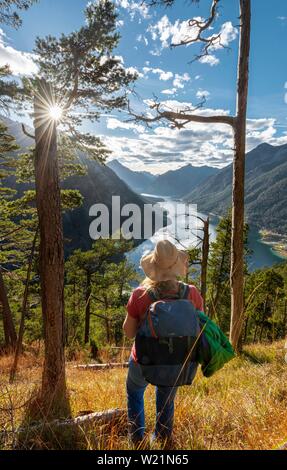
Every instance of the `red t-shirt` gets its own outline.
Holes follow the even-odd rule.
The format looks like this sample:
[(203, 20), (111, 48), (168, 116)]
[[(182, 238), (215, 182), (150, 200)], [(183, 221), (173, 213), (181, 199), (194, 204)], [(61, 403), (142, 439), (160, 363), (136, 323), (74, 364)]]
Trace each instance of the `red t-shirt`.
[[(139, 320), (144, 315), (148, 308), (153, 302), (153, 301), (143, 286), (138, 286), (132, 293), (126, 306), (128, 315), (134, 318)], [(195, 286), (189, 284), (189, 292), (188, 299), (192, 302), (196, 309), (203, 311), (203, 300), (199, 292)], [(133, 360), (137, 361), (136, 357), (135, 344), (133, 345), (131, 353)]]

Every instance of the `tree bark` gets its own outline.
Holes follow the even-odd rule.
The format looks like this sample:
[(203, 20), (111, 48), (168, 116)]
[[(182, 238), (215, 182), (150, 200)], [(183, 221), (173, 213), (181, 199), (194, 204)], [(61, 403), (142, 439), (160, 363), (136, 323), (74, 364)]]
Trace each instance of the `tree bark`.
[(261, 327), (259, 337), (259, 342), (261, 343), (262, 342), (262, 338), (264, 329), (264, 324), (262, 324)]
[(91, 300), (91, 274), (89, 270), (88, 270), (86, 274), (86, 294), (85, 315), (85, 334), (84, 341), (86, 345), (89, 341), (90, 333), (90, 318), (91, 314), (90, 310)]
[(204, 220), (203, 233), (202, 253), (201, 274), (201, 295), (203, 299), (204, 309), (205, 312), (206, 308), (206, 301), (207, 279), (207, 269), (208, 265), (209, 247), (209, 216), (205, 222)]
[(285, 297), (284, 304), (284, 311), (283, 328), (284, 329), (283, 332), (284, 338), (287, 337), (287, 300)]
[(246, 317), (245, 322), (244, 334), (242, 340), (243, 343), (246, 343), (248, 333), (249, 321), (249, 317)]
[(3, 322), (5, 341), (5, 346), (8, 351), (11, 347), (13, 350), (16, 346), (17, 336), (13, 319), (6, 290), (2, 272), (0, 267), (0, 302), (2, 305), (2, 310)]
[(235, 151), (233, 169), (232, 212), (231, 265), (230, 280), (231, 288), (231, 317), (230, 340), (235, 350), (238, 350), (239, 340), (243, 324), (244, 300), (244, 294), (243, 290), (244, 286), (244, 187), (245, 165), (246, 137), (246, 123), (249, 73), (250, 36), (251, 24), (251, 0), (240, 0), (240, 41), (238, 71), (237, 110), (236, 120), (234, 129)]
[(49, 106), (53, 105), (53, 92), (50, 85), (45, 80), (38, 80), (38, 87), (34, 100), (34, 120), (36, 147), (35, 152), (35, 168), (36, 200), (39, 223), (40, 241), (40, 267), (42, 312), (45, 326), (45, 354), (40, 401), (44, 415), (48, 416), (67, 412), (64, 346), (64, 259), (61, 203), (57, 154), (57, 135), (56, 122), (49, 117)]
[(253, 340), (254, 344), (256, 342), (258, 329), (259, 325), (257, 324), (256, 323), (255, 328)]

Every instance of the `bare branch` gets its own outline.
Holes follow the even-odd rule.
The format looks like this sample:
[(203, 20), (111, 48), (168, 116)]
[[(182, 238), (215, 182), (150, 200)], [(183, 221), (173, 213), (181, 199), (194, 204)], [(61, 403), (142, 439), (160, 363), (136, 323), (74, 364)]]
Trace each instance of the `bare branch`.
[(35, 136), (29, 133), (26, 129), (24, 124), (22, 124), (22, 130), (25, 135), (30, 138), (34, 140), (35, 140)]
[[(188, 21), (188, 25), (190, 29), (190, 33), (188, 32), (186, 33), (186, 37), (181, 39), (178, 43), (171, 43), (170, 46), (172, 48), (189, 45), (197, 43), (201, 43), (203, 47), (200, 53), (193, 58), (189, 63), (199, 60), (206, 56), (208, 56), (211, 48), (214, 48), (219, 46), (226, 49), (230, 49), (225, 45), (221, 41), (221, 33), (205, 37), (204, 35), (210, 28), (215, 21), (218, 15), (218, 6), (221, 0), (212, 0), (209, 16), (208, 18), (203, 20), (192, 18)], [(172, 6), (175, 0), (146, 0), (149, 6), (153, 6), (161, 4), (167, 6)], [(198, 3), (200, 0), (193, 0), (194, 3)]]
[(156, 115), (152, 117), (148, 117), (143, 114), (139, 115), (132, 111), (128, 103), (128, 110), (134, 121), (139, 122), (143, 122), (149, 124), (157, 122), (162, 120), (166, 120), (172, 123), (172, 127), (179, 129), (183, 128), (186, 124), (190, 122), (207, 123), (207, 124), (214, 123), (226, 124), (234, 127), (236, 119), (232, 116), (221, 115), (207, 116), (195, 114), (189, 114), (184, 111), (171, 111), (165, 110), (161, 111), (160, 109), (161, 103), (154, 103), (149, 107), (154, 111), (156, 111)]

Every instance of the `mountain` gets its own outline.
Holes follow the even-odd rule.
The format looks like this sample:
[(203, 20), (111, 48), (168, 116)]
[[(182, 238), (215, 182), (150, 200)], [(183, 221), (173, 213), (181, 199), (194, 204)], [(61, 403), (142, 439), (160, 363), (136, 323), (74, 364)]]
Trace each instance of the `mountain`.
[[(60, 184), (63, 189), (78, 189), (81, 193), (84, 199), (83, 205), (76, 209), (68, 211), (63, 214), (63, 220), (65, 241), (65, 250), (66, 254), (77, 248), (90, 249), (93, 240), (90, 238), (89, 229), (91, 223), (95, 218), (88, 215), (91, 206), (98, 203), (106, 205), (109, 212), (109, 226), (111, 234), (112, 218), (112, 206), (113, 196), (120, 196), (120, 205), (121, 209), (126, 204), (136, 204), (140, 209), (140, 221), (143, 234), (143, 222), (144, 204), (148, 201), (136, 193), (116, 175), (112, 169), (106, 166), (90, 160), (81, 154), (81, 161), (87, 168), (87, 174), (84, 176), (72, 176)], [(11, 135), (15, 137), (23, 152), (25, 148), (33, 145), (33, 140), (25, 135), (22, 130), (21, 124), (4, 117), (0, 119), (5, 122)], [(17, 184), (14, 177), (10, 177), (7, 181), (10, 187), (17, 189), (20, 194), (27, 189), (31, 189), (32, 185), (26, 184)], [(121, 218), (120, 223), (127, 219), (127, 216)], [(33, 133), (32, 129), (28, 129), (29, 132)]]
[(195, 167), (190, 164), (176, 170), (170, 171), (158, 176), (147, 188), (146, 192), (152, 194), (180, 198), (190, 192), (192, 188), (196, 187), (200, 184), (207, 178), (218, 173), (216, 168), (205, 166), (199, 167)]
[(117, 160), (113, 160), (109, 162), (108, 161), (107, 166), (113, 170), (119, 178), (129, 185), (131, 189), (135, 191), (140, 193), (145, 192), (147, 187), (156, 177), (148, 172), (133, 171), (123, 165)]
[[(245, 212), (247, 221), (259, 229), (265, 229), (282, 234), (286, 234), (287, 228), (287, 145), (275, 146), (266, 143), (260, 145), (246, 155), (245, 196)], [(233, 166), (232, 164), (220, 170), (216, 175), (210, 177), (191, 192), (184, 197), (185, 201), (196, 203), (200, 211), (205, 212), (212, 212), (221, 216), (231, 206), (232, 188), (232, 178)]]

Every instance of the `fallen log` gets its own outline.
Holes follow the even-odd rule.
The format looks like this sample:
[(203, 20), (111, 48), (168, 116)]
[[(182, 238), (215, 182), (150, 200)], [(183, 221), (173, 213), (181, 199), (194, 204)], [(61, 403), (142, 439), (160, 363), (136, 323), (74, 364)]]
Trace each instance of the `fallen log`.
[[(94, 426), (111, 424), (118, 423), (126, 419), (127, 413), (125, 409), (111, 409), (101, 412), (93, 412), (85, 415), (81, 414), (81, 415), (74, 418), (62, 419), (57, 419), (50, 422), (44, 422), (40, 424), (29, 427), (29, 432), (33, 431), (33, 432), (46, 427), (53, 429), (53, 428), (72, 427), (78, 427), (82, 428), (88, 426)], [(23, 429), (19, 429), (18, 432), (25, 430)]]
[(82, 364), (76, 365), (73, 367), (77, 369), (94, 370), (101, 370), (114, 369), (127, 368), (128, 366), (128, 362), (123, 362), (125, 363), (116, 363), (96, 364)]
[(44, 421), (38, 424), (30, 425), (26, 427), (21, 427), (12, 431), (6, 430), (0, 433), (2, 439), (10, 435), (14, 435), (14, 440), (18, 436), (22, 436), (21, 441), (26, 441), (34, 436), (40, 435), (46, 431), (52, 431), (64, 429), (79, 429), (84, 430), (98, 426), (110, 425), (121, 426), (123, 430), (126, 430), (127, 422), (127, 411), (124, 409), (115, 408), (100, 412), (92, 412), (84, 415), (82, 411), (80, 415), (74, 418), (62, 419), (56, 419), (52, 421)]

